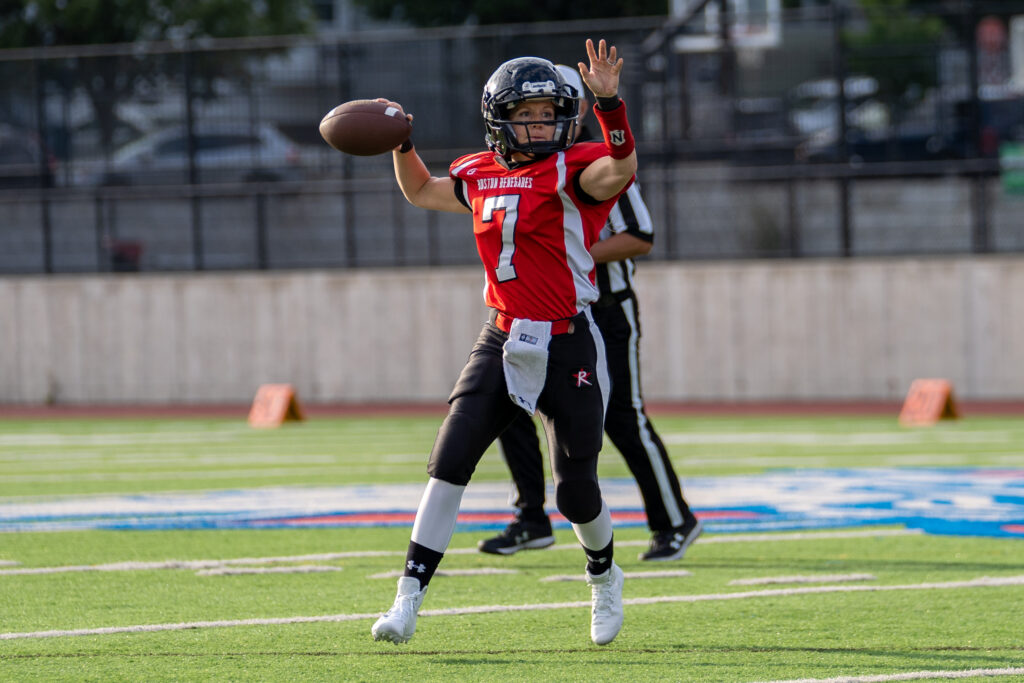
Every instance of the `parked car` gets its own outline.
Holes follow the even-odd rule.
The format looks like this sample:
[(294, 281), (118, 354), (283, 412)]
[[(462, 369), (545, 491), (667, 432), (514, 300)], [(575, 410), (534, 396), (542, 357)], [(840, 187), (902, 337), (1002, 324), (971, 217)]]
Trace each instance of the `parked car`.
[(5, 124), (0, 124), (0, 188), (16, 188), (53, 187), (56, 169), (56, 159), (34, 131), (18, 128)]
[(814, 136), (802, 147), (797, 150), (797, 157), (803, 161), (833, 163), (845, 160), (857, 163), (900, 161), (931, 161), (964, 158), (965, 141), (961, 131), (944, 131), (935, 126), (911, 123), (896, 126), (886, 131), (867, 132), (858, 128), (848, 129), (845, 159), (841, 158), (838, 142), (835, 136), (826, 139), (820, 134)]
[[(265, 181), (299, 179), (303, 176), (300, 148), (271, 124), (261, 124), (253, 128), (244, 124), (222, 123), (202, 123), (195, 126), (193, 136), (194, 159), (198, 183)], [(120, 148), (114, 153), (110, 166), (95, 176), (94, 183), (110, 185), (185, 184), (189, 182), (189, 136), (185, 126), (175, 126), (150, 133)]]
[[(788, 94), (790, 124), (797, 135), (810, 137), (821, 131), (836, 127), (838, 118), (839, 84), (837, 79), (826, 78), (804, 82), (792, 89)], [(844, 85), (847, 124), (870, 131), (883, 129), (889, 122), (889, 109), (877, 99), (879, 88), (877, 80), (868, 76), (855, 75), (846, 78)]]

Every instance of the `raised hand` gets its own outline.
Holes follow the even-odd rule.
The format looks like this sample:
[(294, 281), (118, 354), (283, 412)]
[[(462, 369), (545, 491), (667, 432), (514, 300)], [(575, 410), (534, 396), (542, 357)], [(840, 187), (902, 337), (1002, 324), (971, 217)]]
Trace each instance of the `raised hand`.
[(612, 97), (618, 94), (619, 77), (623, 66), (623, 59), (617, 56), (617, 50), (615, 46), (608, 47), (604, 39), (600, 40), (596, 49), (592, 40), (587, 38), (586, 45), (587, 54), (590, 62), (589, 67), (582, 62), (577, 63), (584, 82), (596, 97)]

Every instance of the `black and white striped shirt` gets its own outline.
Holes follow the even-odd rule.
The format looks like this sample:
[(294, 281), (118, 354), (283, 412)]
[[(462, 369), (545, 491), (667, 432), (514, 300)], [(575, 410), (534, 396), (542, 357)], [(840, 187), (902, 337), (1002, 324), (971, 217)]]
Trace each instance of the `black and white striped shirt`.
[[(607, 222), (600, 234), (600, 239), (606, 239), (610, 236), (624, 232), (648, 242), (653, 242), (653, 223), (648, 210), (641, 196), (637, 183), (635, 182), (620, 197), (610, 214)], [(632, 258), (619, 261), (597, 264), (597, 283), (602, 295), (626, 293), (632, 290), (635, 264)]]

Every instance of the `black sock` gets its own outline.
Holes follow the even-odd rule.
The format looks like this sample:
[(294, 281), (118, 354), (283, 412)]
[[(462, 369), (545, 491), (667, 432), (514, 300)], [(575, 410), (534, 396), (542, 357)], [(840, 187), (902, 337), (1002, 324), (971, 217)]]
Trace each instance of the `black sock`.
[(549, 521), (547, 514), (543, 507), (527, 507), (520, 509), (517, 515), (524, 522), (543, 525)]
[(414, 542), (410, 541), (407, 552), (405, 569), (403, 575), (417, 578), (420, 583), (421, 590), (427, 586), (443, 557), (443, 553), (432, 550)]
[(613, 556), (613, 541), (610, 541), (608, 545), (603, 549), (599, 551), (594, 551), (588, 548), (584, 548), (588, 560), (586, 570), (592, 576), (601, 574), (607, 571), (611, 567)]

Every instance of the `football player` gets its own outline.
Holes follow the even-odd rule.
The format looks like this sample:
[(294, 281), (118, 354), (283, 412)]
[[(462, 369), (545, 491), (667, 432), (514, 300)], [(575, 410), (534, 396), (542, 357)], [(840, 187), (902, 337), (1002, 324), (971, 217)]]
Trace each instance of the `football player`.
[[(661, 439), (646, 415), (639, 376), (639, 341), (641, 333), (637, 300), (632, 284), (635, 264), (632, 258), (649, 252), (653, 241), (653, 223), (635, 182), (620, 198), (591, 253), (597, 263), (597, 283), (602, 294), (592, 305), (592, 313), (604, 339), (612, 385), (604, 432), (622, 454), (640, 490), (652, 536), (648, 550), (640, 554), (641, 561), (668, 561), (682, 558), (688, 546), (701, 534), (702, 526), (684, 498), (678, 478)], [(478, 544), (481, 552), (508, 555), (523, 549), (546, 548), (555, 542), (550, 520), (545, 510), (545, 480), (537, 430), (531, 417), (523, 411), (498, 438), (516, 488), (516, 516), (503, 532)], [(556, 65), (568, 83), (583, 91), (579, 73), (566, 65)], [(590, 102), (581, 99), (579, 141), (592, 139), (583, 124)]]
[(621, 629), (623, 572), (613, 561), (612, 522), (597, 480), (597, 459), (602, 443), (603, 421), (610, 387), (602, 339), (589, 308), (599, 296), (590, 249), (620, 195), (631, 185), (637, 166), (633, 138), (618, 90), (623, 61), (614, 46), (586, 40), (588, 64), (578, 63), (582, 79), (598, 100), (595, 113), (604, 134), (604, 142), (574, 143), (581, 92), (569, 85), (550, 61), (535, 57), (514, 58), (498, 67), (485, 85), (481, 104), (488, 150), (455, 159), (445, 177), (432, 176), (409, 140), (392, 153), (396, 179), (406, 199), (416, 207), (472, 214), (474, 234), (486, 277), (484, 300), (492, 311), (449, 398), (450, 410), (440, 428), (428, 462), (429, 479), (419, 505), (394, 605), (371, 628), (375, 640), (406, 642), (413, 634), (425, 591), (450, 542), (463, 492), (485, 450), (523, 410), (540, 415), (549, 442), (557, 508), (570, 522), (586, 555), (585, 576), (592, 593), (591, 638), (599, 646), (612, 641)]

